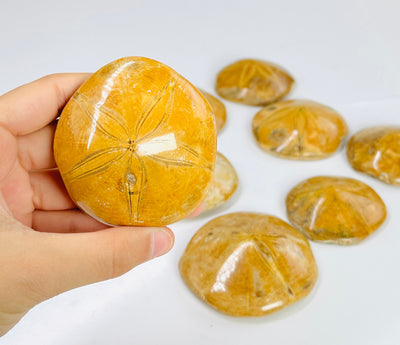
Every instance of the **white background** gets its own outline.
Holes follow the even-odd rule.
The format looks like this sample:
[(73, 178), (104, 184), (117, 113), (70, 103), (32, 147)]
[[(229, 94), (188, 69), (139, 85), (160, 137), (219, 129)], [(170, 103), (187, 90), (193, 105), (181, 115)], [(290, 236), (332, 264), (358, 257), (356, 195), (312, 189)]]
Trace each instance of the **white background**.
[[(219, 137), (218, 149), (231, 160), (238, 172), (242, 184), (234, 200), (224, 208), (194, 220), (185, 220), (171, 226), (176, 235), (176, 245), (169, 254), (139, 267), (120, 278), (71, 291), (36, 306), (16, 327), (0, 340), (0, 344), (78, 345), (83, 344), (256, 344), (331, 345), (336, 344), (395, 345), (400, 343), (400, 189), (352, 171), (342, 150), (330, 158), (315, 162), (293, 162), (271, 157), (257, 148), (250, 130), (252, 117), (259, 109), (225, 102), (228, 113), (227, 125)], [(198, 86), (212, 92), (216, 73), (225, 65), (239, 58), (252, 57), (274, 61), (286, 67), (298, 81), (289, 98), (309, 98), (336, 108), (345, 117), (352, 133), (366, 126), (378, 124), (400, 124), (400, 2), (396, 0), (282, 0), (200, 1), (158, 0), (36, 1), (0, 0), (0, 94), (19, 85), (49, 73), (62, 72), (94, 71), (106, 63), (123, 56), (135, 55), (148, 56), (168, 64)], [(311, 243), (321, 273), (316, 288), (306, 299), (274, 315), (255, 319), (235, 319), (220, 314), (198, 300), (181, 281), (177, 266), (186, 245), (196, 230), (216, 215), (236, 211), (256, 211), (270, 213), (285, 219), (284, 200), (287, 192), (300, 180), (319, 174), (343, 175), (360, 179), (374, 188), (388, 205), (388, 218), (383, 227), (359, 246), (346, 247)]]

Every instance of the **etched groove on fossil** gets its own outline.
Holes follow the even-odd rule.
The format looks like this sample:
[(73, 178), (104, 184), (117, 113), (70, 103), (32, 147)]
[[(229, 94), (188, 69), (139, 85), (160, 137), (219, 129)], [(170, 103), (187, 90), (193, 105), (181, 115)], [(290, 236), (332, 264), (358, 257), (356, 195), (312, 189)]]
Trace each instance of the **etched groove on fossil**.
[[(98, 130), (108, 137), (117, 141), (126, 140), (130, 137), (129, 130), (126, 125), (123, 118), (120, 115), (108, 108), (103, 104), (101, 106), (101, 111), (99, 106), (95, 105), (84, 95), (79, 92), (75, 92), (71, 99), (76, 102), (82, 108), (84, 116), (86, 115), (94, 128), (94, 130)], [(110, 118), (112, 125), (118, 124), (123, 131), (126, 136), (125, 138), (121, 138), (121, 136), (116, 136), (111, 133), (117, 130), (115, 128), (111, 129), (112, 130), (103, 127), (103, 124), (98, 121), (98, 117), (93, 116), (95, 115), (98, 116), (100, 111), (104, 117)], [(106, 122), (105, 125), (109, 125)]]
[[(278, 261), (274, 253), (273, 249), (269, 246), (268, 242), (263, 242), (258, 239), (254, 241), (255, 245), (255, 248), (262, 254), (261, 257), (265, 263), (281, 282), (283, 286), (285, 286), (288, 291), (292, 291), (292, 290), (289, 284), (286, 279), (280, 271), (278, 267)], [(266, 236), (263, 238), (267, 238), (269, 239), (271, 238)]]
[[(112, 147), (110, 148), (102, 149), (94, 152), (85, 157), (84, 159), (74, 165), (71, 170), (65, 173), (66, 177), (72, 181), (90, 176), (97, 174), (106, 170), (115, 162), (122, 158), (127, 152), (123, 147)], [(120, 153), (115, 157), (109, 155), (116, 152)], [(95, 163), (93, 167), (91, 167), (91, 163)]]
[(265, 151), (275, 156), (282, 158), (307, 160), (324, 158), (332, 154), (337, 150), (348, 131), (347, 126), (343, 118), (335, 111), (328, 107), (313, 101), (305, 100), (288, 100), (275, 103), (262, 109), (253, 117), (252, 128), (255, 139), (258, 145)]
[(275, 217), (263, 214), (239, 212), (221, 216), (213, 219), (196, 232), (187, 247), (179, 263), (179, 267), (182, 278), (191, 290), (202, 300), (221, 312), (233, 316), (259, 316), (271, 313), (293, 303), (309, 294), (317, 279), (317, 267), (311, 249), (307, 240), (304, 236), (285, 222)]
[[(133, 57), (121, 59), (103, 67), (82, 85), (65, 107), (58, 123), (54, 145), (56, 161), (69, 193), (74, 201), (90, 214), (109, 224), (122, 225), (164, 225), (179, 220), (193, 211), (204, 197), (212, 176), (216, 151), (216, 137), (214, 119), (211, 109), (201, 94), (189, 83), (170, 68), (150, 59)], [(191, 172), (184, 171), (191, 167)]]
[(223, 155), (217, 151), (214, 173), (210, 188), (204, 201), (204, 210), (209, 210), (217, 207), (221, 205), (227, 201), (233, 195), (237, 188), (239, 180), (236, 172), (234, 168), (227, 158)]
[(318, 176), (306, 180), (300, 183), (291, 190), (286, 199), (287, 215), (292, 225), (313, 241), (349, 245), (359, 243), (377, 229), (384, 221), (386, 217), (386, 209), (385, 205), (377, 193), (367, 185), (358, 180), (341, 177)]
[[(176, 80), (170, 80), (169, 84), (165, 84), (156, 96), (152, 103), (149, 103), (147, 108), (143, 112), (138, 123), (135, 133), (136, 140), (139, 142), (150, 136), (154, 134), (166, 120), (166, 115), (171, 113), (171, 108), (173, 104), (174, 96), (174, 89), (176, 84)], [(157, 125), (148, 133), (142, 137), (139, 137), (139, 133), (146, 121), (149, 117), (156, 106), (160, 101), (165, 94), (166, 94), (167, 90), (172, 85), (168, 98), (166, 109), (163, 114)]]
[(192, 162), (184, 160), (178, 160), (164, 157), (157, 155), (155, 155), (153, 154), (148, 156), (158, 162), (163, 163), (167, 165), (171, 165), (185, 167), (196, 167), (198, 168), (199, 166)]
[(275, 64), (261, 60), (249, 59), (243, 59), (235, 62), (227, 66), (218, 73), (216, 84), (216, 91), (222, 97), (229, 100), (250, 105), (266, 105), (275, 102), (279, 100), (289, 93), (295, 81), (290, 74), (281, 67)]
[(378, 126), (363, 129), (352, 136), (349, 141), (347, 147), (347, 156), (348, 160), (354, 169), (374, 177), (388, 184), (396, 185), (400, 185), (400, 127), (396, 126)]
[[(132, 196), (134, 193), (132, 189), (133, 185), (129, 180), (128, 181), (127, 175), (131, 173), (132, 155), (132, 151), (131, 154), (128, 160), (126, 174), (125, 173), (124, 184), (125, 189), (124, 187), (125, 194), (127, 201), (129, 216), (129, 222), (132, 223), (133, 210), (132, 201)], [(137, 214), (139, 210), (136, 210), (135, 214)]]

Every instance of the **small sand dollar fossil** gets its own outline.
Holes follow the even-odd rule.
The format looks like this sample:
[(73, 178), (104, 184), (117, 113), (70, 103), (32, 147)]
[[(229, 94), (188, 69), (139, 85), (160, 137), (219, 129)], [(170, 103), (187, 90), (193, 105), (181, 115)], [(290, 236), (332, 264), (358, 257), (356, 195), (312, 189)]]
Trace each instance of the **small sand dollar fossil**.
[(353, 135), (348, 142), (347, 151), (347, 156), (350, 163), (354, 169), (372, 176), (388, 184), (396, 185), (400, 185), (400, 127), (396, 126), (382, 126), (380, 127), (372, 127), (364, 129)]
[(376, 230), (384, 221), (386, 217), (386, 209), (385, 205), (377, 193), (367, 185), (360, 181), (351, 178), (318, 176), (306, 180), (300, 183), (291, 190), (286, 198), (287, 214), (291, 224), (309, 238), (315, 241), (345, 245), (355, 244), (361, 241)]
[(348, 131), (347, 126), (343, 118), (334, 110), (328, 107), (313, 101), (307, 100), (288, 100), (275, 103), (260, 110), (253, 119), (252, 128), (255, 139), (258, 145), (265, 151), (275, 156), (282, 158), (304, 160), (314, 160), (324, 158), (334, 153), (338, 148)]
[(54, 140), (54, 154), (61, 176), (72, 199), (79, 207), (94, 217), (108, 224), (125, 225), (160, 226), (178, 221), (194, 211), (205, 197), (212, 179), (216, 152), (216, 135), (214, 115), (208, 103), (195, 87), (169, 67), (151, 59), (139, 57), (129, 57), (117, 60), (105, 66), (92, 75), (74, 94), (63, 110), (58, 123)]
[(224, 105), (220, 100), (209, 93), (201, 89), (198, 89), (203, 95), (209, 103), (214, 113), (216, 124), (217, 132), (220, 132), (224, 126), (226, 121), (226, 109)]
[(209, 210), (215, 208), (219, 206), (225, 202), (233, 195), (237, 188), (239, 180), (236, 172), (234, 168), (227, 158), (223, 155), (217, 151), (214, 173), (211, 185), (207, 195), (204, 201), (205, 206), (203, 210)]
[(294, 83), (293, 77), (281, 67), (275, 64), (261, 60), (251, 59), (243, 59), (235, 62), (222, 69), (217, 76), (216, 87), (216, 91), (221, 97), (231, 101), (237, 102), (249, 105), (260, 106), (269, 104), (279, 100), (289, 93)]
[(297, 301), (310, 293), (317, 279), (317, 267), (308, 241), (302, 234), (283, 221), (278, 218), (264, 214), (240, 212), (224, 215), (214, 219), (205, 225), (194, 235), (181, 258), (179, 266), (182, 278), (191, 290), (202, 300), (221, 312), (233, 316), (259, 316), (269, 314)]

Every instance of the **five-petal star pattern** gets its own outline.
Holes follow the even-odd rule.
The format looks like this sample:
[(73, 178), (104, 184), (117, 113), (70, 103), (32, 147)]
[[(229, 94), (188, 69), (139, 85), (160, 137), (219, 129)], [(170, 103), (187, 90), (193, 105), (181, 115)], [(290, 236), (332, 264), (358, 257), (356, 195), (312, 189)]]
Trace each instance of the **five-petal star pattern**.
[[(148, 176), (146, 164), (143, 155), (158, 163), (174, 167), (201, 168), (211, 170), (210, 164), (203, 159), (199, 153), (188, 145), (177, 140), (173, 132), (165, 135), (168, 119), (173, 116), (175, 91), (178, 81), (172, 77), (157, 93), (153, 99), (144, 108), (140, 115), (132, 114), (130, 116), (138, 116), (135, 127), (130, 129), (125, 118), (105, 105), (96, 103), (83, 94), (78, 92), (74, 94), (72, 101), (77, 103), (90, 123), (92, 133), (96, 136), (103, 136), (113, 144), (106, 148), (100, 149), (90, 153), (76, 164), (64, 175), (70, 182), (99, 174), (107, 170), (114, 164), (122, 160), (126, 163), (120, 187), (125, 196), (130, 223), (138, 222), (144, 194), (148, 183)], [(161, 114), (157, 114), (158, 121), (150, 130), (146, 124), (153, 116), (154, 111), (164, 97), (168, 97), (166, 104)], [(164, 153), (173, 150), (178, 150), (184, 153), (184, 157), (180, 157), (179, 153), (175, 155), (165, 155)]]

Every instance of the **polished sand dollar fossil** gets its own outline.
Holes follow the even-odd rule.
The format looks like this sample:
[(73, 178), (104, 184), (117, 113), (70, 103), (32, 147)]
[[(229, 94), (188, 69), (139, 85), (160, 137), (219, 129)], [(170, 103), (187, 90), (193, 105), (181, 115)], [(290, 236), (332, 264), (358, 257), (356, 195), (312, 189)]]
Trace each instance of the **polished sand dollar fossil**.
[(92, 75), (74, 94), (63, 110), (57, 126), (54, 142), (54, 154), (61, 176), (72, 199), (79, 207), (94, 217), (108, 224), (126, 225), (161, 226), (180, 220), (195, 210), (204, 198), (208, 190), (213, 173), (216, 151), (216, 135), (214, 115), (208, 103), (196, 88), (172, 69), (154, 60), (138, 57), (130, 57), (117, 60), (105, 66)]
[(372, 127), (364, 129), (353, 135), (350, 139), (347, 146), (347, 156), (350, 163), (354, 169), (372, 176), (388, 184), (396, 185), (400, 185), (400, 127), (396, 126), (382, 126), (380, 127)]
[(328, 107), (313, 101), (307, 100), (288, 100), (275, 103), (260, 110), (253, 119), (252, 126), (253, 133), (257, 143), (263, 150), (275, 156), (282, 158), (304, 160), (312, 160), (324, 158), (334, 153), (338, 148), (348, 131), (347, 126), (343, 118), (334, 110)]
[(245, 59), (234, 62), (222, 69), (217, 76), (216, 87), (216, 92), (222, 97), (228, 100), (245, 104), (257, 106), (266, 105), (278, 101), (289, 93), (294, 83), (293, 77), (281, 67), (275, 64), (261, 60), (251, 59)]
[(203, 95), (209, 103), (214, 113), (216, 124), (217, 132), (220, 132), (224, 126), (226, 121), (226, 109), (224, 105), (220, 100), (209, 93), (201, 89), (198, 90), (203, 94)]
[(297, 301), (310, 293), (317, 279), (317, 267), (308, 240), (299, 232), (283, 221), (278, 218), (264, 214), (240, 212), (224, 215), (214, 219), (205, 225), (194, 235), (181, 258), (179, 265), (181, 276), (190, 289), (202, 300), (221, 312), (233, 316), (258, 316), (269, 314)]
[(233, 195), (237, 188), (239, 180), (236, 172), (234, 168), (227, 158), (223, 155), (217, 151), (214, 173), (211, 185), (207, 195), (204, 201), (204, 210), (209, 210), (217, 207), (221, 205), (229, 199)]
[(376, 230), (384, 221), (386, 217), (386, 209), (385, 205), (377, 193), (367, 185), (360, 181), (351, 178), (318, 176), (306, 180), (300, 183), (291, 190), (286, 198), (287, 214), (291, 224), (309, 238), (315, 241), (346, 245), (355, 244), (361, 241)]

